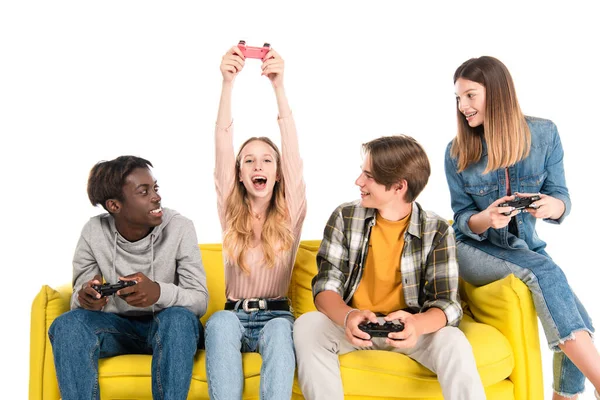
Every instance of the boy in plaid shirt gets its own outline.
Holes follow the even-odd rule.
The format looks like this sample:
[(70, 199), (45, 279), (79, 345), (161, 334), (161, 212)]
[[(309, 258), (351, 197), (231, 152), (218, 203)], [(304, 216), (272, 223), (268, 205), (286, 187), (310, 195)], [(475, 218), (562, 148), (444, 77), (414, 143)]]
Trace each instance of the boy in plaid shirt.
[[(304, 396), (310, 400), (343, 400), (343, 390), (339, 368), (338, 355), (367, 348), (398, 352), (412, 358), (437, 374), (445, 399), (484, 399), (485, 395), (469, 342), (457, 327), (462, 316), (458, 293), (458, 271), (454, 233), (447, 221), (432, 213), (423, 210), (415, 200), (427, 183), (430, 173), (429, 161), (423, 149), (413, 138), (406, 136), (392, 136), (377, 139), (363, 145), (365, 156), (361, 174), (356, 181), (361, 193), (361, 200), (343, 204), (334, 211), (327, 224), (317, 258), (319, 271), (312, 282), (314, 300), (318, 311), (304, 314), (295, 323), (294, 334), (299, 380)], [(357, 327), (365, 322), (383, 323), (388, 321), (404, 323), (403, 331), (389, 333), (387, 338), (372, 338)]]

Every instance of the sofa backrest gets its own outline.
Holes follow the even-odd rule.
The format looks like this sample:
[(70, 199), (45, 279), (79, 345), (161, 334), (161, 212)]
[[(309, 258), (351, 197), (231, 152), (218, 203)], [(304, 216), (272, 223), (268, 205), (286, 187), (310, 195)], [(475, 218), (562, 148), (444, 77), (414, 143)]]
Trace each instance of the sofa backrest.
[(301, 241), (296, 258), (288, 295), (291, 300), (294, 313), (296, 318), (307, 312), (316, 310), (313, 299), (312, 292), (312, 279), (317, 273), (317, 268), (316, 257), (320, 244), (321, 240), (311, 240), (307, 241)]
[[(296, 258), (288, 296), (290, 297), (296, 318), (306, 312), (316, 310), (313, 302), (311, 285), (312, 279), (317, 274), (316, 255), (320, 244), (320, 240), (308, 240), (301, 241)], [(224, 270), (222, 251), (222, 244), (200, 244), (199, 247), (201, 251), (203, 262), (207, 277), (207, 283), (209, 295), (209, 302), (207, 312), (201, 319), (204, 326), (210, 316), (216, 311), (223, 310), (226, 299), (225, 295)]]
[(202, 259), (207, 278), (207, 287), (209, 295), (209, 302), (206, 314), (200, 319), (205, 327), (208, 319), (214, 312), (223, 310), (226, 299), (225, 295), (224, 268), (222, 253), (222, 244), (200, 244), (199, 247), (201, 251)]

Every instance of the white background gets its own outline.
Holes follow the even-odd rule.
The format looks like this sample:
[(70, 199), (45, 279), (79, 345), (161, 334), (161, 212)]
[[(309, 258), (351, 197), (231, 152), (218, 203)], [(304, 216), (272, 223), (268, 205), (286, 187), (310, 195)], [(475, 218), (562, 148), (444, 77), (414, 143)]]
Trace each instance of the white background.
[[(584, 3), (555, 6), (548, 2), (496, 2), (486, 5), (470, 2), (299, 2), (295, 3), (196, 2), (112, 1), (5, 2), (0, 5), (0, 153), (2, 229), (1, 350), (4, 367), (12, 370), (1, 374), (3, 392), (12, 387), (12, 398), (27, 398), (30, 306), (42, 284), (57, 286), (70, 281), (72, 254), (81, 229), (88, 218), (102, 211), (90, 205), (86, 193), (87, 173), (96, 162), (127, 154), (142, 156), (154, 163), (165, 206), (178, 210), (195, 222), (199, 243), (220, 242), (213, 181), (214, 150), (213, 133), (221, 81), (219, 65), (223, 53), (242, 39), (257, 47), (267, 40), (286, 60), (286, 88), (297, 123), (309, 206), (302, 239), (320, 239), (327, 217), (338, 204), (359, 197), (354, 182), (361, 165), (360, 144), (380, 136), (401, 133), (412, 135), (426, 147), (432, 166), (432, 176), (419, 202), (447, 218), (452, 218), (443, 168), (444, 149), (456, 132), (453, 72), (465, 59), (489, 54), (505, 62), (513, 76), (524, 113), (550, 119), (558, 125), (566, 155), (564, 160), (573, 206), (572, 214), (561, 227), (540, 223), (537, 231), (548, 243), (548, 250), (567, 275), (572, 286), (594, 319), (600, 322), (596, 217), (598, 186), (594, 177), (598, 143), (599, 78), (597, 13)], [(250, 60), (235, 84), (233, 112), (236, 125), (236, 146), (251, 135), (267, 135), (279, 142), (276, 105), (269, 81), (260, 75), (259, 60)], [(542, 334), (546, 398), (551, 398), (551, 356)], [(582, 399), (593, 398), (589, 389)]]

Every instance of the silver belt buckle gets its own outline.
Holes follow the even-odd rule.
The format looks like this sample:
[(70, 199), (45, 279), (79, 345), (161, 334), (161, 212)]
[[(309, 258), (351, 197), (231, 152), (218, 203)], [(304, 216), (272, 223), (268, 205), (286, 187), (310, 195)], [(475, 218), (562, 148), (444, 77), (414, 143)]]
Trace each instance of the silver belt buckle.
[[(266, 309), (266, 302), (264, 299), (254, 298), (246, 298), (242, 303), (242, 309), (247, 313), (258, 311), (262, 309)], [(249, 302), (254, 302), (254, 301), (258, 302), (258, 307), (255, 307), (249, 308), (248, 305)]]

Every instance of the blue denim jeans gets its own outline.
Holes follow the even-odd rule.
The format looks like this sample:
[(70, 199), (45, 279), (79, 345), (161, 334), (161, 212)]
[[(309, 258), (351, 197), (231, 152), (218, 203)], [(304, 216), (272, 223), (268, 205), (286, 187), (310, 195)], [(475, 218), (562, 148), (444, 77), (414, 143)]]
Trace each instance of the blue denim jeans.
[(206, 368), (210, 399), (221, 400), (241, 399), (244, 381), (241, 353), (258, 351), (262, 358), (260, 378), (260, 400), (290, 400), (296, 364), (292, 332), (294, 320), (293, 315), (287, 311), (257, 311), (249, 313), (239, 309), (235, 311), (219, 311), (212, 315), (206, 325)]
[(457, 242), (457, 253), (460, 276), (466, 281), (477, 286), (484, 285), (507, 276), (512, 273), (526, 284), (531, 291), (536, 310), (546, 336), (550, 349), (554, 351), (553, 370), (554, 379), (553, 386), (554, 391), (569, 398), (584, 391), (585, 377), (579, 370), (562, 352), (558, 346), (568, 340), (573, 338), (576, 331), (587, 331), (591, 335), (594, 331), (591, 319), (569, 285), (563, 271), (553, 261), (545, 251), (536, 252), (526, 249), (503, 249), (485, 241), (480, 242), (470, 239), (464, 239)]
[(194, 355), (203, 343), (203, 329), (198, 317), (190, 311), (182, 307), (171, 307), (153, 315), (129, 318), (106, 312), (76, 309), (59, 316), (52, 324), (49, 330), (49, 337), (52, 345), (59, 388), (63, 400), (100, 399), (100, 392), (98, 382), (98, 359), (124, 354), (152, 354), (152, 391), (154, 399), (187, 399), (191, 379)]

